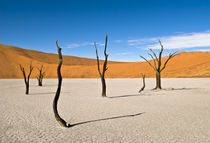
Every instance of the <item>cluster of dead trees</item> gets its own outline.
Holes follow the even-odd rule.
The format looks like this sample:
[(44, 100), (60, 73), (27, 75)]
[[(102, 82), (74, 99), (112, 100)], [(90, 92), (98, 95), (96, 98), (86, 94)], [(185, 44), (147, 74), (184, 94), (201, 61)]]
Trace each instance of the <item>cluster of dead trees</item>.
[[(151, 49), (148, 49), (152, 52), (147, 54), (152, 58), (153, 62), (153, 64), (145, 58), (146, 57), (140, 56), (140, 57), (145, 60), (156, 73), (156, 87), (153, 89), (158, 90), (162, 89), (161, 86), (161, 73), (166, 67), (168, 63), (173, 57), (177, 55), (177, 52), (171, 53), (162, 65), (162, 54), (164, 49), (162, 44), (160, 40), (159, 39), (159, 43), (161, 48), (158, 55)], [(108, 54), (106, 53), (107, 45), (107, 34), (106, 36), (105, 43), (104, 54), (105, 58), (102, 70), (102, 73), (101, 71), (99, 61), (98, 50), (97, 52), (96, 42), (94, 42), (94, 46), (95, 46), (97, 62), (98, 72), (100, 76), (102, 85), (102, 97), (106, 97), (106, 86), (105, 77), (105, 73), (107, 70), (108, 69), (107, 64)], [(143, 82), (143, 86), (142, 87), (139, 91), (139, 93), (143, 91), (146, 85), (145, 84), (145, 74), (142, 73)]]
[[(146, 61), (155, 72), (156, 74), (156, 87), (153, 89), (157, 90), (160, 90), (161, 88), (161, 73), (166, 67), (168, 63), (173, 57), (177, 55), (176, 52), (168, 55), (168, 57), (162, 65), (162, 54), (164, 49), (162, 44), (160, 40), (159, 41), (161, 48), (158, 55), (151, 49), (148, 49), (152, 52), (147, 54), (153, 59), (150, 61), (148, 61), (145, 57), (141, 56), (140, 57)], [(61, 49), (58, 44), (58, 41), (56, 41), (56, 43), (58, 54), (59, 62), (57, 67), (58, 85), (57, 89), (53, 102), (53, 109), (55, 117), (55, 118), (59, 123), (62, 127), (70, 127), (73, 125), (68, 124), (59, 114), (57, 108), (57, 106), (60, 95), (61, 90), (62, 82), (61, 68), (63, 61), (61, 50)], [(99, 75), (101, 80), (102, 86), (102, 97), (106, 97), (106, 87), (105, 74), (108, 69), (107, 64), (108, 59), (108, 55), (106, 51), (107, 49), (107, 42), (108, 36), (106, 35), (105, 41), (104, 54), (105, 60), (103, 61), (103, 65), (101, 68), (100, 63), (100, 62), (98, 54), (97, 45), (95, 41), (94, 44), (94, 45), (96, 53), (97, 67)], [(29, 72), (27, 76), (26, 75), (24, 67), (21, 65), (19, 65), (21, 70), (22, 71), (26, 87), (26, 94), (29, 94), (29, 81), (33, 68), (32, 64), (30, 64)], [(42, 81), (45, 75), (45, 72), (43, 72), (43, 64), (39, 69), (38, 67), (39, 74), (37, 75), (38, 85), (41, 86), (42, 86)], [(142, 73), (143, 85), (141, 89), (140, 88), (139, 93), (143, 91), (145, 88), (145, 74)], [(153, 61), (153, 64), (150, 62)]]
[[(27, 76), (26, 73), (26, 71), (24, 67), (20, 64), (19, 65), (21, 71), (23, 75), (26, 88), (26, 90), (25, 94), (29, 94), (29, 82), (31, 74), (34, 68), (32, 65), (32, 63), (31, 63), (29, 68), (29, 72)], [(43, 66), (42, 64), (40, 68), (37, 68), (39, 72), (38, 73), (36, 77), (38, 81), (38, 86), (42, 86), (42, 82), (45, 75), (45, 72), (43, 72)]]
[[(168, 55), (170, 56), (166, 59), (162, 67), (162, 60), (163, 46), (160, 40), (159, 41), (161, 48), (161, 49), (157, 58), (157, 56), (155, 52), (151, 49), (148, 49), (153, 53), (151, 54), (149, 53), (154, 63), (155, 64), (150, 63), (147, 59), (142, 56), (139, 56), (142, 58), (153, 68), (156, 73), (156, 87), (153, 89), (157, 90), (161, 89), (161, 72), (165, 69), (167, 64), (176, 54), (176, 52)], [(57, 104), (59, 97), (61, 88), (62, 78), (60, 71), (63, 59), (62, 58), (61, 49), (58, 45), (56, 40), (56, 42), (59, 56), (59, 64), (57, 69), (58, 79), (58, 86), (57, 90), (53, 103), (53, 108), (56, 120), (58, 121), (61, 126), (66, 127), (70, 127), (73, 126), (69, 124), (59, 116), (57, 109)], [(96, 54), (97, 66), (99, 75), (101, 80), (102, 86), (102, 97), (106, 97), (106, 89), (105, 74), (108, 69), (107, 65), (108, 55), (106, 51), (107, 49), (107, 40), (108, 36), (106, 35), (104, 51), (104, 55), (105, 59), (103, 63), (102, 69), (101, 70), (97, 47), (95, 41), (94, 43)], [(143, 91), (145, 87), (145, 74), (142, 74), (143, 81), (143, 85), (141, 89), (140, 88), (139, 93)]]
[[(158, 57), (157, 55), (152, 49), (148, 49), (152, 52), (147, 54), (149, 54), (149, 55), (152, 59), (154, 64), (153, 64), (145, 58), (146, 57), (140, 56), (140, 57), (145, 60), (156, 73), (156, 87), (153, 89), (157, 90), (162, 89), (161, 84), (161, 73), (166, 67), (168, 63), (173, 57), (177, 55), (177, 52), (176, 52), (169, 54), (168, 58), (167, 58), (163, 64), (162, 63), (162, 54), (164, 49), (162, 44), (160, 40), (159, 39), (159, 43), (161, 47), (161, 51), (160, 49)], [(143, 81), (145, 77), (145, 76), (144, 74)], [(145, 82), (144, 85), (145, 87)]]

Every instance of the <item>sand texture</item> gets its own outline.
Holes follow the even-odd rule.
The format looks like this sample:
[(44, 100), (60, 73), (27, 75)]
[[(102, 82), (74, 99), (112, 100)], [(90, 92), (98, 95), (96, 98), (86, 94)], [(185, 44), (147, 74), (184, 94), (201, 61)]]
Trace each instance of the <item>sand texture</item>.
[(99, 79), (64, 79), (60, 99), (58, 105), (58, 110), (61, 116), (68, 122), (75, 125), (71, 128), (63, 128), (59, 126), (54, 117), (52, 106), (53, 100), (57, 86), (57, 79), (50, 79), (44, 80), (43, 87), (38, 87), (35, 79), (30, 81), (30, 95), (25, 95), (25, 87), (23, 79), (0, 79), (0, 107), (1, 111), (0, 124), (0, 143), (8, 143), (12, 142), (17, 143), (30, 143), (34, 142), (45, 143), (63, 143), (67, 142), (74, 143), (79, 143), (83, 142), (88, 143), (178, 143), (210, 143), (210, 79), (192, 79), (188, 78), (180, 79), (162, 79), (162, 85), (165, 90), (157, 91), (150, 90), (154, 87), (155, 79), (146, 79), (146, 86), (145, 91), (140, 94), (136, 94), (141, 87), (142, 79), (127, 79), (107, 79), (107, 94), (108, 98), (101, 98), (101, 84)]
[[(56, 70), (58, 62), (58, 55), (31, 50), (22, 49), (17, 47), (0, 44), (0, 67), (4, 67), (0, 69), (0, 78), (22, 78), (23, 76), (19, 68), (19, 64), (22, 64), (28, 73), (29, 65), (31, 62), (36, 67), (32, 74), (33, 78), (37, 76), (38, 72), (37, 68), (44, 64), (44, 69), (46, 73), (46, 78), (57, 78)], [(166, 68), (162, 73), (162, 77), (210, 77), (210, 52), (180, 52), (178, 56), (174, 57), (168, 64)], [(62, 68), (62, 73), (63, 77), (68, 78), (94, 78), (99, 77), (96, 64), (96, 59), (92, 59), (82, 58), (71, 56), (64, 56), (64, 62)], [(145, 73), (147, 77), (155, 77), (155, 73), (151, 67), (145, 62), (114, 62), (110, 61), (112, 62), (108, 62), (108, 69), (106, 73), (106, 77), (115, 78), (136, 78), (140, 77), (141, 73)], [(93, 54), (95, 54), (94, 47), (93, 50)], [(163, 61), (167, 58), (163, 57)], [(56, 47), (54, 47), (55, 51), (56, 53)], [(102, 67), (102, 60), (100, 63)], [(142, 53), (136, 53), (139, 55)], [(139, 58), (137, 61), (141, 59)]]

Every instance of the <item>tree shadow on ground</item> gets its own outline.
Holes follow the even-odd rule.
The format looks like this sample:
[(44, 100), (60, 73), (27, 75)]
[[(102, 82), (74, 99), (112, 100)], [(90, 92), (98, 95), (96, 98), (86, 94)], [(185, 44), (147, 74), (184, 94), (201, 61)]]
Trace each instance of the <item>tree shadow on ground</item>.
[(199, 89), (197, 88), (164, 88), (158, 91), (164, 90), (167, 91), (180, 90), (190, 90)]
[(69, 126), (71, 127), (75, 126), (89, 123), (102, 121), (109, 120), (117, 119), (121, 118), (132, 117), (138, 116), (143, 114), (146, 112), (142, 112), (140, 113), (127, 115), (119, 116), (112, 117), (100, 119), (93, 120), (87, 121), (82, 122), (73, 124)]
[[(56, 84), (43, 84), (42, 88), (43, 87), (56, 87), (58, 85)], [(36, 86), (38, 86), (37, 84)]]
[(141, 92), (141, 93), (136, 94), (132, 94), (124, 95), (116, 96), (106, 97), (109, 98), (124, 98), (129, 97), (142, 96), (150, 96), (151, 94)]
[[(42, 94), (47, 95), (51, 94), (55, 95), (57, 93), (55, 92), (47, 92), (43, 93), (31, 93), (28, 95), (44, 95)], [(64, 93), (72, 93), (70, 92), (61, 92)]]
[(109, 98), (120, 98), (127, 97), (140, 96), (140, 94), (134, 94), (132, 95), (131, 93), (130, 95), (126, 95), (116, 96), (106, 97)]
[(28, 95), (42, 95), (45, 94), (43, 95), (55, 94), (55, 92), (48, 92), (44, 93), (31, 93)]
[(109, 98), (124, 98), (128, 97), (141, 96), (150, 96), (154, 95), (155, 97), (154, 93), (156, 92), (165, 91), (177, 91), (175, 90), (179, 91), (178, 90), (182, 91), (183, 89), (183, 91), (186, 90), (194, 90), (199, 88), (163, 88), (160, 90), (152, 89), (144, 91), (140, 92), (142, 93), (135, 94), (131, 94), (125, 95), (116, 96), (106, 97)]

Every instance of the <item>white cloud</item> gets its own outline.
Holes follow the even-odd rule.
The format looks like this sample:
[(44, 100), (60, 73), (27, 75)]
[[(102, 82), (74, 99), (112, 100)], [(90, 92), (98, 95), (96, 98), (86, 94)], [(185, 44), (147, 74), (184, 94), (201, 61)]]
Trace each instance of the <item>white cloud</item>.
[(115, 43), (120, 43), (124, 41), (121, 40), (114, 40)]
[[(82, 43), (72, 43), (67, 45), (66, 48), (71, 48), (69, 49), (74, 48), (82, 47), (89, 46), (94, 46), (94, 42), (84, 42)], [(101, 43), (97, 43), (97, 46), (103, 46), (105, 45)]]
[(210, 49), (196, 49), (196, 51), (206, 52), (210, 52)]
[(131, 53), (129, 52), (123, 52), (119, 53), (114, 54), (116, 55), (127, 55)]
[(139, 48), (147, 48), (156, 49), (160, 48), (158, 41), (160, 39), (165, 49), (178, 49), (187, 48), (204, 47), (210, 47), (210, 31), (204, 31), (206, 32), (194, 33), (188, 33), (175, 35), (171, 36), (157, 37), (150, 38), (138, 39), (128, 40), (129, 45), (132, 46)]
[(71, 49), (72, 48), (82, 47), (87, 46), (93, 45), (93, 42), (86, 42), (82, 43), (72, 43), (67, 45), (66, 47)]
[(96, 43), (100, 46), (105, 46), (105, 44), (101, 43)]

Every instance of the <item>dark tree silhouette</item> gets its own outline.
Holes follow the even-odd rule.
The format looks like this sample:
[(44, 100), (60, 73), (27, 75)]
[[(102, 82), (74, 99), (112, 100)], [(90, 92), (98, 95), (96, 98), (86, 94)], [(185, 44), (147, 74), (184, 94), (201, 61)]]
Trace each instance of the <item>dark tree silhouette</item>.
[(60, 94), (62, 83), (62, 77), (61, 72), (60, 72), (63, 61), (61, 50), (61, 49), (58, 45), (57, 40), (56, 43), (57, 48), (58, 52), (59, 58), (59, 63), (57, 68), (58, 82), (58, 87), (54, 98), (53, 105), (53, 109), (55, 116), (55, 117), (59, 124), (63, 127), (69, 127), (72, 125), (68, 124), (67, 123), (64, 119), (61, 118), (59, 114), (57, 109), (57, 105)]
[(42, 64), (40, 68), (37, 68), (39, 72), (38, 76), (37, 74), (38, 85), (41, 86), (42, 86), (42, 82), (45, 75), (45, 72), (43, 72), (43, 66)]
[(100, 69), (99, 58), (97, 49), (96, 42), (94, 42), (95, 50), (96, 50), (97, 64), (99, 74), (101, 79), (102, 85), (102, 97), (106, 97), (106, 86), (105, 77), (105, 73), (107, 70), (108, 69), (107, 64), (108, 54), (106, 53), (107, 45), (107, 36), (106, 34), (105, 45), (104, 52), (105, 60), (103, 65), (103, 69), (102, 73)]
[(175, 56), (177, 55), (176, 52), (169, 54), (169, 55), (163, 66), (162, 65), (162, 53), (164, 49), (163, 50), (163, 46), (160, 40), (159, 39), (159, 43), (161, 47), (161, 49), (159, 53), (159, 59), (157, 56), (155, 52), (151, 49), (149, 49), (152, 53), (153, 54), (148, 53), (153, 60), (154, 64), (153, 66), (145, 57), (141, 56), (140, 57), (146, 61), (154, 70), (156, 73), (156, 87), (153, 89), (161, 89), (161, 73), (165, 68), (167, 64), (169, 61), (170, 60)]
[(142, 75), (143, 82), (143, 86), (142, 87), (139, 91), (139, 93), (143, 91), (145, 87), (145, 74), (142, 73), (141, 75)]
[(24, 67), (20, 64), (19, 65), (24, 77), (24, 81), (26, 86), (26, 90), (25, 94), (29, 94), (29, 82), (31, 74), (33, 70), (32, 64), (30, 64), (30, 67), (28, 76), (26, 78), (26, 75)]

